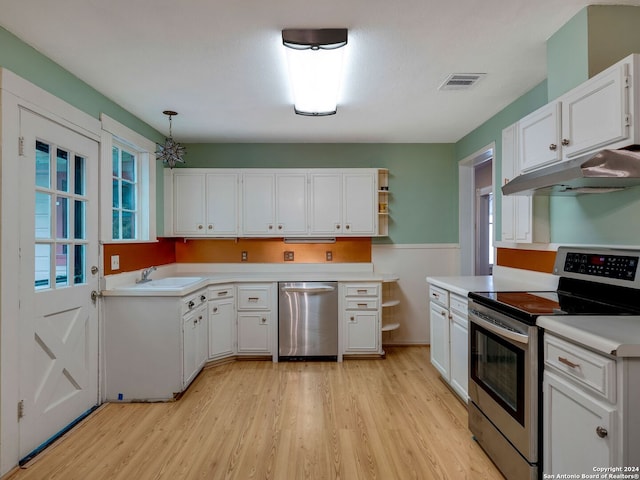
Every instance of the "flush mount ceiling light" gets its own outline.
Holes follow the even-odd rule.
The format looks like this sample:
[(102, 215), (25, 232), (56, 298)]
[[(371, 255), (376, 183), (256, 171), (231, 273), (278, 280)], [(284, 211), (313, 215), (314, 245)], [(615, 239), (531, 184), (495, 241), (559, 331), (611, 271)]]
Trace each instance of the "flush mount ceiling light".
[(169, 137), (165, 139), (165, 145), (158, 145), (158, 150), (156, 153), (156, 158), (163, 161), (164, 164), (168, 165), (171, 169), (174, 168), (177, 163), (185, 163), (183, 157), (186, 152), (186, 148), (172, 139), (172, 116), (178, 115), (178, 112), (166, 110), (162, 112), (169, 117)]
[(314, 116), (323, 116), (335, 114), (337, 110), (337, 101), (342, 71), (344, 47), (347, 43), (347, 28), (335, 28), (331, 29), (282, 29), (282, 39), (286, 52), (290, 79), (294, 100), (295, 114)]

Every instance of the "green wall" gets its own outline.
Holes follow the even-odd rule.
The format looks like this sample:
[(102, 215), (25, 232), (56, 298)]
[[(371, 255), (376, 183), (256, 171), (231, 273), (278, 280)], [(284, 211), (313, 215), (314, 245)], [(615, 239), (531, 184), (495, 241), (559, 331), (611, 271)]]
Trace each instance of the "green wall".
[(396, 243), (401, 244), (424, 243), (458, 243), (458, 225), (457, 216), (458, 208), (457, 165), (454, 159), (454, 144), (188, 144), (186, 157), (187, 167), (232, 168), (364, 168), (381, 167), (390, 169), (390, 224), (388, 237), (375, 239), (375, 243)]
[[(501, 164), (502, 152), (501, 138), (503, 129), (533, 111), (547, 103), (547, 82), (544, 81), (509, 105), (504, 109), (464, 137), (455, 144), (455, 158), (459, 161), (464, 159), (493, 142), (495, 142), (496, 150), (493, 164), (494, 168), (494, 178), (502, 178)], [(495, 215), (495, 230), (496, 240), (501, 240), (501, 215)], [(501, 211), (502, 195), (497, 187), (494, 204), (496, 213)]]

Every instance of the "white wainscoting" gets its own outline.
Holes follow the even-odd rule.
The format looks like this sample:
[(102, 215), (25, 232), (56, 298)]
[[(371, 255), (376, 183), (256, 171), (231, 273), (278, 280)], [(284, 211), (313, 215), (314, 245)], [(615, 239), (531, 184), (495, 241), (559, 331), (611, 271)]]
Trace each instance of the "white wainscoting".
[[(426, 276), (446, 276), (459, 275), (460, 261), (460, 249), (458, 244), (401, 244), (397, 245), (372, 245), (372, 260), (375, 272), (380, 273), (392, 273), (398, 276), (399, 280), (393, 291), (400, 302), (398, 306), (392, 307), (393, 320), (400, 323), (400, 327), (396, 330), (383, 333), (383, 344), (394, 345), (429, 344), (430, 338), (428, 298)], [(388, 314), (383, 311), (383, 316)]]

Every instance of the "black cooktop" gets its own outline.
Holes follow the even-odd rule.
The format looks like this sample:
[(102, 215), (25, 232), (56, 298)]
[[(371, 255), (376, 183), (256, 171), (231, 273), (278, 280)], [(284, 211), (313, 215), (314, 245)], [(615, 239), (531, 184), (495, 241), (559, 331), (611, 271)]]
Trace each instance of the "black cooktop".
[(535, 324), (535, 320), (538, 316), (561, 315), (640, 315), (640, 297), (637, 290), (621, 287), (613, 287), (598, 283), (566, 278), (560, 278), (557, 291), (513, 291), (491, 292), (469, 292), (469, 298), (478, 303), (530, 324)]

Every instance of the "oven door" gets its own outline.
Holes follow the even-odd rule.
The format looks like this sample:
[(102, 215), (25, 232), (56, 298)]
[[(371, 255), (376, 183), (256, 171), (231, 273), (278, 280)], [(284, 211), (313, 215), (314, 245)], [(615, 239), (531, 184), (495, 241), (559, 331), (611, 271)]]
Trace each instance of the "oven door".
[(519, 452), (530, 463), (536, 463), (538, 459), (538, 406), (539, 402), (538, 361), (538, 327), (531, 326), (471, 301), (469, 305), (469, 398), (482, 413)]

